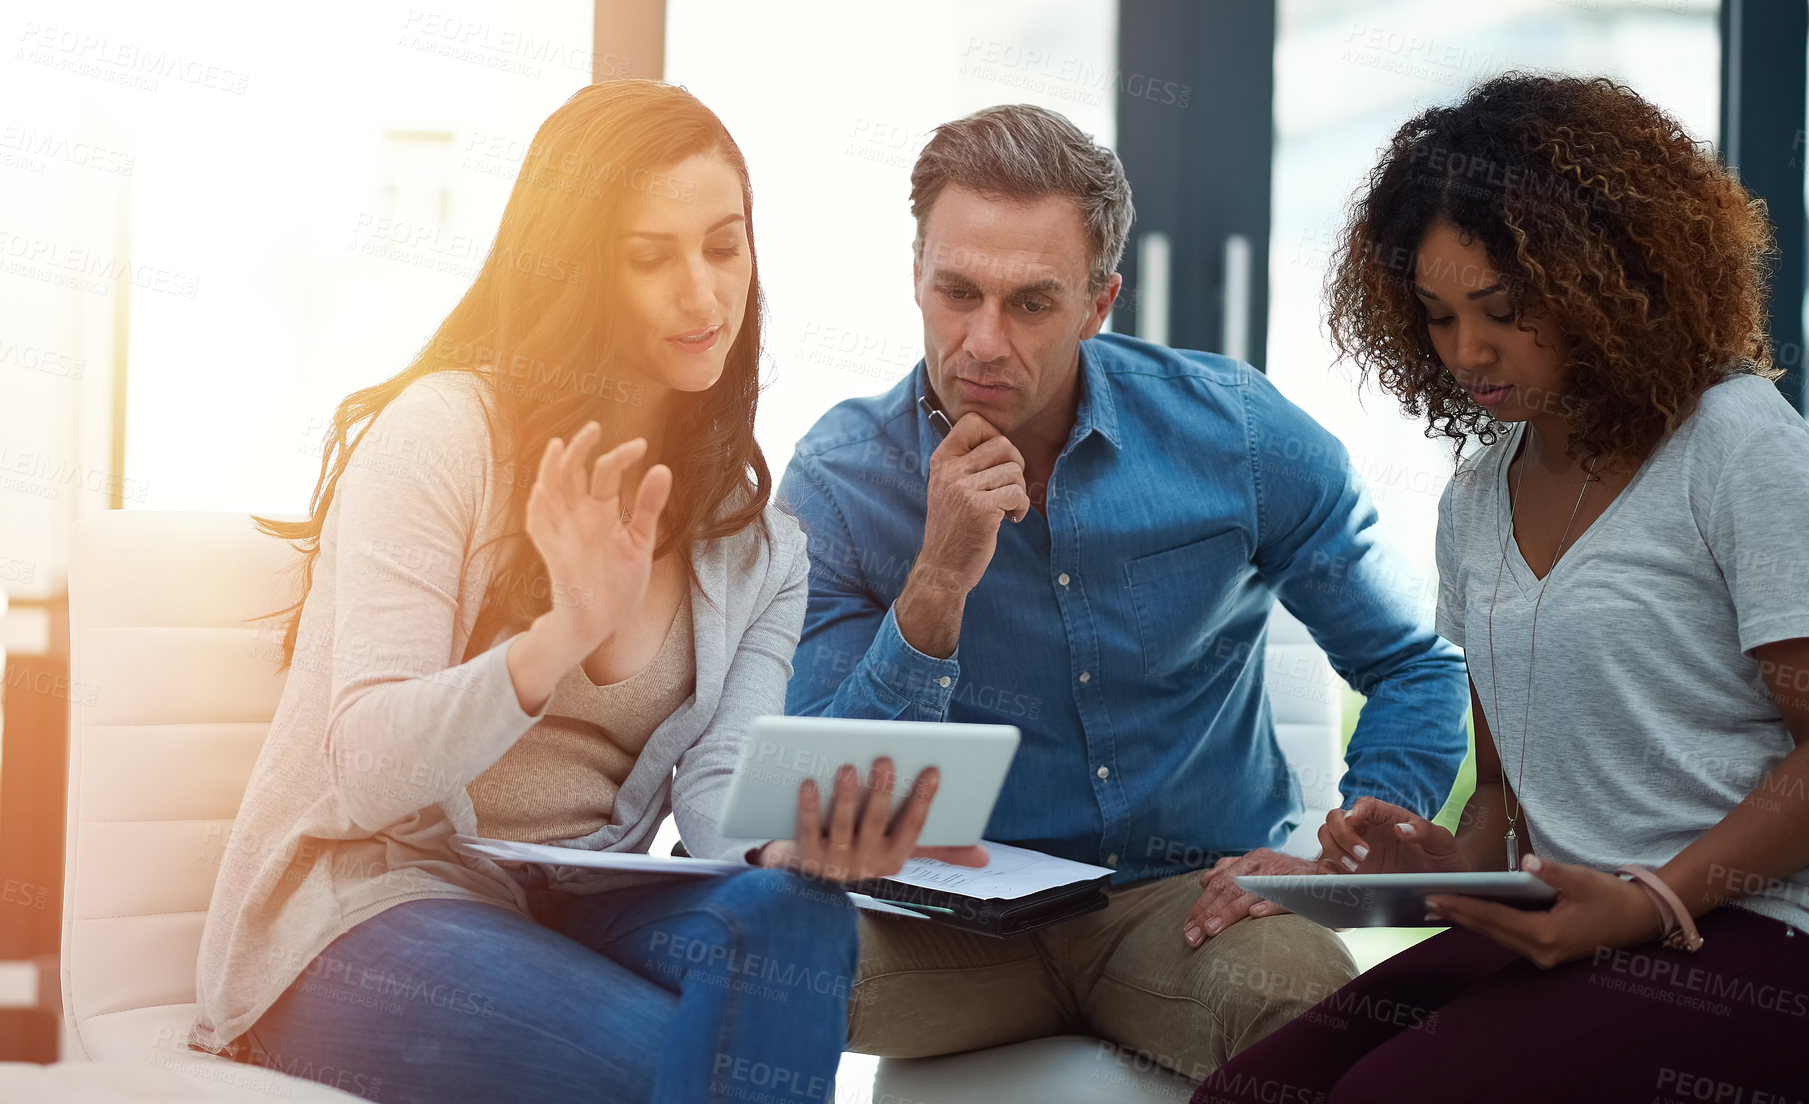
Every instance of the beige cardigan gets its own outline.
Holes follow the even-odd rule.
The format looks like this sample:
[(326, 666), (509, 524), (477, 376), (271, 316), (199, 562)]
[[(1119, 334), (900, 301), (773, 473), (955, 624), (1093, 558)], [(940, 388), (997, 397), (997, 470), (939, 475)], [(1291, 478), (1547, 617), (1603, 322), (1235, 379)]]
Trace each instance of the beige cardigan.
[[(342, 476), (324, 523), (313, 585), (303, 608), (294, 663), (226, 847), (203, 932), (197, 968), (198, 1012), (191, 1045), (218, 1053), (240, 1053), (238, 1038), (334, 938), (393, 904), (425, 898), (471, 898), (526, 911), (523, 891), (500, 866), (451, 851), (451, 835), (476, 832), (474, 809), (466, 788), (544, 715), (522, 712), (505, 663), (507, 638), (461, 663), (495, 559), (496, 546), (473, 555), (500, 522), (511, 479), (533, 479), (534, 469), (493, 462), (481, 380), (449, 370), (413, 382), (380, 413)], [(725, 839), (716, 821), (747, 723), (756, 715), (781, 712), (808, 594), (806, 543), (794, 520), (770, 506), (762, 524), (695, 547), (692, 605), (696, 692), (656, 729), (619, 790), (611, 823), (568, 846), (644, 853), (669, 810), (692, 854), (734, 859), (755, 841)], [(560, 867), (550, 878), (575, 893), (623, 885), (621, 877)]]

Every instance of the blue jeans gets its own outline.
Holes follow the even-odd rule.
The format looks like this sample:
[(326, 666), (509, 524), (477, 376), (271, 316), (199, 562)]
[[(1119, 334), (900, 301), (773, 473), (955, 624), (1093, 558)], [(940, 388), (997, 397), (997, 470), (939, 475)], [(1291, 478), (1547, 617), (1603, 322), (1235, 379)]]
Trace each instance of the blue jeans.
[(663, 882), (584, 896), (548, 891), (538, 876), (527, 884), (532, 919), (500, 906), (465, 900), (418, 900), (396, 905), (360, 923), (330, 944), (246, 1034), (255, 1062), (382, 1102), (623, 1101), (822, 1104), (833, 1099), (833, 1079), (846, 1037), (846, 1010), (857, 964), (856, 912), (845, 893), (783, 872), (751, 870), (719, 878)]

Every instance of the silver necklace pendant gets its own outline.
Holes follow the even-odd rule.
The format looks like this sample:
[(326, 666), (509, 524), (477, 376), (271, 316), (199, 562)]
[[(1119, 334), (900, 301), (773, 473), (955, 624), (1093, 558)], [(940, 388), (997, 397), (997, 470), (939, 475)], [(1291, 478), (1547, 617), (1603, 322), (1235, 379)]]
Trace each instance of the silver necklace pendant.
[[(1597, 460), (1592, 458), (1569, 519), (1554, 551), (1552, 560), (1545, 575), (1539, 580), (1539, 590), (1533, 607), (1529, 647), (1527, 692), (1523, 710), (1523, 720), (1517, 776), (1514, 788), (1516, 800), (1524, 790), (1524, 769), (1530, 725), (1534, 662), (1536, 658), (1537, 620), (1544, 593), (1556, 569), (1597, 466)], [(1493, 614), (1509, 550), (1514, 542), (1514, 517), (1521, 497), (1519, 491), (1526, 469), (1524, 463), (1518, 479), (1510, 490), (1508, 527), (1502, 546), (1502, 553), (1488, 614), (1488, 640), (1492, 699), (1499, 717), (1499, 697), (1493, 643)], [(1508, 872), (1517, 872), (1520, 865), (1519, 843), (1514, 826), (1517, 813), (1509, 813), (1509, 830), (1504, 837)], [(1508, 787), (1504, 770), (1501, 782), (1504, 813), (1508, 806)]]

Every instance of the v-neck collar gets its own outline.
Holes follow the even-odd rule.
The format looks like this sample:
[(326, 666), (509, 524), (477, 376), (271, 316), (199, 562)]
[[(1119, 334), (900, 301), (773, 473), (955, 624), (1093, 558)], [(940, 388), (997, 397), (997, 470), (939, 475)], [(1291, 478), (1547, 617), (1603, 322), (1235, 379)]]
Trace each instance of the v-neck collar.
[(1542, 586), (1561, 566), (1574, 561), (1599, 529), (1610, 519), (1639, 484), (1666, 442), (1648, 456), (1625, 487), (1621, 489), (1600, 515), (1576, 535), (1544, 576), (1537, 576), (1524, 557), (1514, 533), (1509, 491), (1509, 469), (1523, 438), (1527, 423), (1519, 422), (1514, 425), (1503, 452), (1496, 477), (1498, 534), (1505, 543), (1507, 566), (1521, 594), (1538, 593)]
[[(610, 694), (619, 693), (645, 681), (650, 672), (669, 665), (676, 646), (682, 641), (695, 650), (690, 644), (695, 631), (695, 619), (691, 615), (692, 585), (688, 579), (684, 591), (655, 655), (636, 671), (622, 679), (602, 684), (593, 682), (580, 661), (574, 668), (573, 688), (584, 692)], [(689, 633), (682, 630), (681, 625), (690, 626), (693, 631)]]

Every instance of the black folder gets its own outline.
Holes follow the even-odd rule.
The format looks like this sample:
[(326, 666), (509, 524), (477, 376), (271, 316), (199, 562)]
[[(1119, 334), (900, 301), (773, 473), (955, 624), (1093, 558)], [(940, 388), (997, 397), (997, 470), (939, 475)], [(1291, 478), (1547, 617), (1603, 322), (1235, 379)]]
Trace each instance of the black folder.
[(1105, 890), (1107, 875), (1096, 879), (1059, 886), (1017, 898), (979, 898), (881, 878), (846, 884), (846, 889), (906, 907), (920, 906), (930, 921), (995, 938), (1005, 939), (1105, 908), (1109, 902)]
[[(1015, 898), (979, 898), (882, 878), (844, 884), (840, 888), (906, 907), (919, 906), (923, 917), (937, 923), (1000, 939), (1010, 938), (1107, 907), (1109, 901), (1105, 891), (1110, 876), (1105, 875)], [(677, 842), (670, 852), (677, 857), (690, 857), (682, 842)]]

